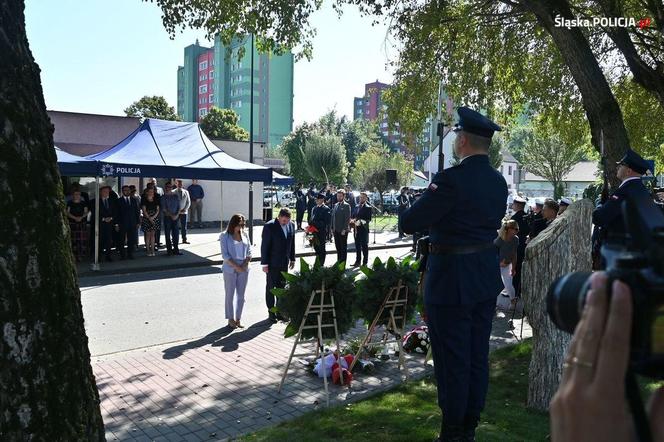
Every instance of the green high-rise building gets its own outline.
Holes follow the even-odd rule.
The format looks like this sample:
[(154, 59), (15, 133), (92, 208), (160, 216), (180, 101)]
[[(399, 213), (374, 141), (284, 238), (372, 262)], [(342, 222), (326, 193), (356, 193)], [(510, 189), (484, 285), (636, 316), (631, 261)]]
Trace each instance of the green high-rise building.
[[(250, 67), (251, 36), (232, 41), (231, 45), (225, 46), (217, 36), (213, 48), (200, 46), (198, 42), (185, 48), (184, 53), (184, 66), (177, 67), (178, 93), (177, 112), (184, 121), (197, 121), (206, 114), (211, 106), (233, 109), (239, 116), (239, 125), (249, 131), (250, 121)], [(294, 58), (290, 52), (282, 55), (260, 54), (254, 51), (254, 141), (266, 142), (272, 146), (279, 145), (284, 137), (292, 131), (293, 121), (293, 78)], [(243, 56), (239, 58), (238, 53), (243, 51)]]

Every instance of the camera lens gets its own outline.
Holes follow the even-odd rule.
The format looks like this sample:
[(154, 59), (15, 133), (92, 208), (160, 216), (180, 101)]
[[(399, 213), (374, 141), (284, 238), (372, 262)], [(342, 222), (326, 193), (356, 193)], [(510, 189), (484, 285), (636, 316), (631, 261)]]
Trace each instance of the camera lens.
[(573, 333), (577, 324), (580, 320), (588, 290), (590, 286), (590, 278), (591, 272), (574, 272), (561, 277), (552, 283), (547, 294), (547, 311), (550, 317), (557, 327), (569, 333)]

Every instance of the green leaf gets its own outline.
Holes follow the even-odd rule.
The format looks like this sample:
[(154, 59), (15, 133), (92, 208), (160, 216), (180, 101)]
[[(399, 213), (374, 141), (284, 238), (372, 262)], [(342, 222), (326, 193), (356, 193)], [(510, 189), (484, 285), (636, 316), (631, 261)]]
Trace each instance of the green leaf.
[(278, 297), (284, 296), (288, 294), (289, 290), (288, 289), (275, 287), (271, 289), (271, 293)]
[(286, 272), (281, 272), (282, 275), (287, 282), (296, 282), (300, 279), (299, 278), (297, 275)]
[(366, 266), (362, 266), (361, 265), (360, 270), (363, 274), (367, 276), (367, 278), (371, 278), (375, 272), (370, 268)]
[(301, 274), (309, 273), (310, 272), (310, 268), (309, 264), (305, 261), (303, 257), (301, 257), (300, 260), (300, 270)]
[(387, 263), (386, 267), (389, 269), (393, 269), (397, 267), (397, 264), (395, 259), (393, 258), (395, 257), (390, 256), (387, 262)]
[(286, 328), (284, 333), (284, 337), (287, 338), (293, 336), (295, 336), (298, 332), (299, 328), (291, 322), (286, 326)]
[(345, 270), (346, 266), (346, 262), (344, 261), (337, 263), (337, 265), (338, 269), (343, 272)]

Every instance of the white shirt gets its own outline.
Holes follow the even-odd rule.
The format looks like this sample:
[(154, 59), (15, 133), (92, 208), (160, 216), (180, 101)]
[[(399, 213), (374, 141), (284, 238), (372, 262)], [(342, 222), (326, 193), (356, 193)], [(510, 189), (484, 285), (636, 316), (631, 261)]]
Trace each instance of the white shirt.
[(288, 236), (289, 225), (287, 224), (285, 225), (281, 225), (281, 227), (284, 233), (285, 238), (289, 237)]

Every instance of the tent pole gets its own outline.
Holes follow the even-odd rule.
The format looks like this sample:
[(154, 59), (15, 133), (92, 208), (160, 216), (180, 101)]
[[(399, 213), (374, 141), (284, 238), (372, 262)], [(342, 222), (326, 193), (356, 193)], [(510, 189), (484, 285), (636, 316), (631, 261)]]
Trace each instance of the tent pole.
[[(251, 37), (250, 71), (250, 128), (249, 141), (250, 155), (249, 162), (254, 163), (254, 148), (253, 144), (254, 136), (254, 35), (252, 32)], [(249, 235), (250, 243), (254, 245), (253, 236), (253, 183), (251, 180), (249, 183), (249, 208), (248, 206)]]
[(223, 232), (223, 221), (224, 217), (223, 212), (223, 181), (220, 181), (220, 232)]
[(95, 209), (95, 216), (94, 222), (95, 226), (94, 231), (94, 240), (95, 244), (94, 253), (94, 262), (91, 267), (92, 271), (96, 271), (100, 270), (99, 261), (99, 238), (100, 216), (100, 180), (98, 175), (96, 178)]

